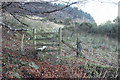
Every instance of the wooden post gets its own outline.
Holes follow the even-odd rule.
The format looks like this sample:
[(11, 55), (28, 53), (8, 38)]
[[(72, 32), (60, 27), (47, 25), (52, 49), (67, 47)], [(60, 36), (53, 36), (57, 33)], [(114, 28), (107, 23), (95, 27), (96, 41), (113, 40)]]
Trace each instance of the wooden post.
[(84, 57), (82, 53), (82, 47), (81, 43), (82, 43), (79, 39), (79, 33), (77, 33), (77, 39), (76, 43), (77, 47), (77, 51), (76, 53), (77, 57), (81, 56), (79, 57)]
[(61, 54), (62, 48), (62, 41), (61, 43), (62, 39), (62, 30), (63, 29), (59, 28), (59, 54)]
[(77, 42), (76, 40), (77, 50), (76, 55), (78, 58), (79, 54), (79, 37), (77, 32)]
[(23, 50), (24, 42), (24, 34), (22, 35), (21, 44), (21, 50), (23, 53), (24, 49)]
[[(0, 76), (0, 80), (2, 80), (3, 76), (2, 74), (3, 68), (2, 64), (3, 60), (2, 49), (2, 28), (4, 27), (0, 26), (0, 73), (1, 71)], [(1, 6), (1, 2), (0, 4)], [(0, 11), (2, 11), (1, 9)], [(1, 15), (1, 14), (0, 13), (0, 15)], [(1, 19), (2, 19), (2, 18), (1, 17)]]
[(33, 40), (34, 50), (36, 50), (36, 39), (35, 41), (36, 38), (36, 34), (35, 36), (36, 32), (36, 29), (33, 29)]

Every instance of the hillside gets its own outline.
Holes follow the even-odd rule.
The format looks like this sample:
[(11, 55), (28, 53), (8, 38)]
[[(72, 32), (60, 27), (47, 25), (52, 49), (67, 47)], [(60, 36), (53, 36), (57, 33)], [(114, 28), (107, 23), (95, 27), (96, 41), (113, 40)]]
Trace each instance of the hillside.
[[(104, 25), (99, 29), (97, 25), (92, 23), (94, 23), (94, 21), (90, 15), (81, 11), (76, 8), (73, 8), (69, 7), (63, 10), (48, 14), (36, 14), (36, 10), (37, 12), (44, 11), (54, 9), (58, 7), (65, 6), (60, 4), (56, 5), (57, 4), (43, 3), (45, 2), (38, 3), (32, 2), (34, 3), (18, 3), (16, 2), (6, 8), (7, 11), (2, 13), (2, 19), (3, 19), (1, 23), (2, 29), (2, 58), (1, 56), (2, 62), (2, 71), (3, 77), (4, 79), (9, 78), (19, 78), (24, 80), (24, 78), (34, 78), (32, 79), (41, 78), (75, 78), (79, 79), (84, 78), (109, 78), (113, 79), (118, 78), (118, 73), (120, 69), (119, 65), (118, 64), (118, 53), (120, 49), (118, 45), (118, 43), (117, 39), (109, 38), (108, 33), (113, 35), (113, 37), (116, 33), (117, 25), (112, 23)], [(57, 52), (48, 52), (44, 52), (47, 50), (57, 50)], [(18, 8), (22, 5), (24, 9)], [(70, 11), (74, 10), (76, 12), (75, 13)], [(57, 43), (57, 47), (53, 45)], [(28, 12), (32, 10), (32, 13)], [(104, 33), (105, 34), (101, 35), (101, 33)], [(78, 21), (79, 22), (75, 22), (73, 21)], [(24, 25), (27, 24), (27, 27)], [(60, 13), (60, 17), (58, 13)], [(104, 31), (107, 30), (107, 32)], [(57, 15), (54, 14), (56, 13)]]
[[(2, 31), (3, 33), (3, 37), (2, 35), (3, 40), (2, 45), (3, 43), (3, 49), (2, 47), (3, 51), (2, 55), (3, 59), (2, 61), (3, 66), (2, 67), (3, 75), (3, 79), (10, 78), (10, 79), (13, 78), (66, 78), (71, 77), (73, 76), (70, 75), (74, 75), (73, 78), (74, 77), (85, 78), (85, 73), (77, 67), (75, 67), (71, 66), (71, 67), (63, 65), (56, 64), (56, 65), (51, 64), (51, 62), (46, 61), (48, 60), (42, 61), (37, 60), (37, 55), (35, 53), (31, 53), (33, 47), (32, 46), (34, 45), (30, 45), (31, 42), (24, 43), (26, 44), (24, 48), (25, 50), (24, 54), (23, 56), (20, 50), (20, 44), (21, 46), (20, 41), (20, 35), (21, 37), (23, 33), (22, 33), (18, 31), (15, 32), (10, 30), (9, 28), (3, 27)], [(50, 55), (47, 56), (50, 58), (56, 58), (54, 57), (50, 57)], [(74, 68), (74, 72), (71, 73), (71, 69), (72, 71)], [(28, 34), (24, 35), (27, 36), (27, 35)], [(76, 73), (78, 74), (75, 74)]]
[[(35, 15), (41, 17), (47, 17), (49, 19), (64, 20), (68, 18), (76, 20), (74, 19), (80, 19), (82, 21), (91, 22), (95, 22), (92, 16), (89, 14), (81, 10), (77, 10), (79, 9), (75, 7), (68, 7), (62, 10), (57, 11), (49, 14), (36, 14), (37, 11), (37, 13), (40, 12), (45, 12), (53, 10), (64, 7), (66, 5), (62, 4), (60, 4), (56, 5), (58, 4), (53, 4), (46, 2), (41, 2), (43, 3), (37, 2), (27, 2), (23, 4), (20, 4), (16, 2), (16, 3), (13, 4), (15, 5), (11, 5), (10, 8), (7, 8), (7, 11), (12, 13), (15, 14), (19, 13), (22, 14), (31, 15)], [(22, 6), (24, 8), (26, 9), (24, 10), (19, 7), (17, 7), (17, 5)], [(31, 12), (33, 13), (30, 13)]]
[[(84, 34), (82, 34), (80, 35), (82, 42), (83, 49), (82, 51), (84, 54), (86, 58), (75, 57), (75, 51), (71, 50), (69, 47), (64, 44), (62, 46), (62, 54), (52, 53), (42, 53), (39, 60), (37, 59), (38, 55), (31, 50), (33, 50), (33, 46), (31, 41), (27, 40), (24, 43), (24, 50), (26, 51), (22, 52), (20, 51), (21, 41), (21, 39), (23, 32), (22, 33), (18, 31), (11, 31), (10, 29), (3, 26), (3, 34), (2, 36), (3, 40), (2, 44), (3, 44), (2, 50), (3, 48), (3, 67), (2, 65), (3, 73), (3, 77), (6, 78), (85, 78), (100, 77), (104, 78), (105, 77), (117, 77), (117, 69), (118, 71), (117, 65), (118, 67), (117, 60), (117, 54), (114, 47), (114, 42), (110, 43), (107, 43), (108, 45), (111, 44), (113, 45), (109, 46), (101, 45), (100, 48), (96, 45), (94, 45), (100, 41), (96, 39), (96, 41), (92, 39), (92, 38), (89, 34), (86, 38)], [(75, 46), (74, 39), (75, 35), (71, 38), (66, 40)], [(27, 34), (29, 33), (24, 32), (25, 36), (29, 38), (31, 36)], [(64, 39), (68, 38), (65, 35), (64, 34)], [(90, 38), (91, 40), (91, 41), (89, 40)], [(113, 48), (113, 49), (111, 48), (112, 46)], [(106, 71), (106, 73), (103, 72)], [(67, 32), (69, 31), (64, 31)], [(114, 56), (113, 54), (114, 51)]]

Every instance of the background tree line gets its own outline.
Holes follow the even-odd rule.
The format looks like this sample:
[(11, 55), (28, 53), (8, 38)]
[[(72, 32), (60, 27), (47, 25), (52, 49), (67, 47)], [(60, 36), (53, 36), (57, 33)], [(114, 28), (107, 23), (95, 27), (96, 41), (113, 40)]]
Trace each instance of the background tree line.
[(76, 30), (79, 30), (80, 33), (81, 31), (89, 34), (97, 35), (108, 36), (106, 37), (117, 39), (119, 34), (118, 32), (119, 28), (118, 30), (119, 26), (118, 24), (119, 18), (117, 18), (113, 21), (115, 22), (107, 21), (107, 22), (97, 26), (97, 24), (95, 23), (86, 22), (80, 23), (75, 22), (74, 25), (75, 23), (75, 27), (79, 28)]

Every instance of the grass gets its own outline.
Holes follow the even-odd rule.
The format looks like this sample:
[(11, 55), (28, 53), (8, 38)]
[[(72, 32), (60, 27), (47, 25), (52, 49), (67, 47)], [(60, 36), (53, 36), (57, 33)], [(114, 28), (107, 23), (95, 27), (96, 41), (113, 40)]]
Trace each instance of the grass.
[[(107, 64), (112, 62), (117, 64), (118, 58), (117, 59), (118, 53), (118, 51), (116, 50), (118, 47), (118, 42), (114, 40), (106, 38), (106, 37), (98, 35), (96, 36), (97, 35), (92, 35), (84, 33), (82, 33), (79, 35), (79, 39), (82, 41), (82, 45), (83, 49), (82, 52), (86, 55), (89, 60), (94, 61), (99, 64), (101, 65), (101, 64), (105, 66), (107, 66), (109, 65)], [(39, 31), (54, 31), (58, 30), (59, 27), (63, 27), (63, 25), (56, 24), (52, 22), (48, 21), (46, 23), (46, 21), (44, 22), (31, 20), (26, 18), (25, 21), (26, 23), (30, 25), (30, 29), (34, 28), (33, 27), (37, 29)], [(66, 38), (66, 42), (67, 41), (71, 44), (76, 47), (76, 35), (75, 35), (71, 37), (69, 36), (67, 36)], [(67, 57), (63, 56), (59, 56), (59, 58), (64, 60), (65, 59), (69, 60), (70, 59), (74, 59), (74, 58), (66, 56)], [(87, 49), (89, 51), (84, 51)], [(67, 33), (69, 34), (72, 32)], [(49, 56), (50, 58), (50, 55), (46, 55)], [(67, 37), (68, 37), (70, 38), (68, 39)], [(106, 63), (103, 62), (107, 61), (106, 62)], [(36, 17), (31, 17), (34, 18)], [(31, 35), (31, 32), (30, 33)]]
[[(34, 28), (38, 30), (39, 31), (43, 30), (44, 31), (58, 31), (59, 28), (64, 26), (65, 25), (56, 24), (47, 20), (45, 21), (36, 20), (32, 20), (27, 18), (24, 18), (24, 22), (27, 24), (29, 24), (29, 26), (31, 29)], [(43, 19), (41, 17), (37, 17), (39, 19)], [(32, 17), (30, 18), (37, 18), (34, 16)]]
[[(99, 67), (101, 69), (108, 68), (113, 66), (117, 67), (118, 57), (118, 53), (117, 49), (120, 50), (120, 48), (118, 46), (118, 42), (115, 40), (110, 39), (103, 36), (97, 35), (99, 36), (87, 34), (83, 33), (82, 32), (79, 36), (79, 40), (83, 41), (82, 42), (82, 51), (84, 55), (85, 55), (88, 61), (89, 60), (91, 61), (89, 62), (83, 60), (87, 60), (86, 59), (80, 58), (76, 58), (75, 56), (71, 56), (67, 55), (68, 56), (62, 56), (57, 54), (53, 55), (45, 53), (41, 53), (43, 54), (38, 57), (40, 57), (39, 60), (42, 61), (49, 61), (53, 64), (68, 65), (73, 65), (74, 67), (74, 63), (78, 65), (78, 66), (86, 71), (87, 75), (89, 78), (94, 77), (103, 77), (104, 74), (100, 75), (100, 72), (96, 69)], [(58, 31), (59, 26), (60, 27), (62, 27), (65, 25), (56, 24), (52, 22), (48, 21), (43, 22), (41, 21), (29, 20), (31, 19), (24, 18), (23, 21), (27, 24), (29, 24), (29, 26), (30, 27), (26, 28), (30, 30), (26, 32), (31, 35), (32, 35), (32, 29), (34, 28), (41, 32), (50, 31)], [(65, 41), (69, 42), (69, 43), (75, 47), (76, 47), (76, 35), (70, 36), (71, 32), (69, 30), (67, 34), (66, 32), (66, 36), (64, 37)], [(64, 50), (67, 50), (66, 47), (63, 46)], [(70, 54), (72, 54), (72, 51), (69, 51)], [(114, 72), (113, 73), (117, 70), (116, 69), (112, 71)], [(32, 18), (36, 18), (34, 15)], [(18, 37), (21, 35), (17, 35)], [(43, 36), (39, 36), (37, 37), (41, 37)], [(10, 21), (12, 21), (11, 18)], [(68, 38), (69, 36), (69, 40)], [(102, 71), (104, 71), (103, 69)], [(96, 63), (93, 63), (94, 62)]]
[[(118, 42), (116, 40), (112, 40), (107, 38), (103, 36), (99, 36), (101, 35), (97, 36), (88, 34), (86, 35), (81, 33), (81, 36), (80, 34), (79, 38), (82, 42), (82, 44), (83, 50), (82, 50), (84, 54), (85, 55), (89, 57), (87, 58), (93, 61), (97, 61), (101, 63), (103, 62), (99, 60), (103, 60), (103, 59), (109, 63), (110, 63), (112, 62), (117, 64), (118, 58), (117, 59), (118, 53), (118, 51), (116, 50), (118, 47)], [(73, 46), (76, 46), (76, 36), (74, 35), (71, 39), (70, 37), (69, 43), (73, 44)], [(67, 39), (66, 41), (68, 41)]]

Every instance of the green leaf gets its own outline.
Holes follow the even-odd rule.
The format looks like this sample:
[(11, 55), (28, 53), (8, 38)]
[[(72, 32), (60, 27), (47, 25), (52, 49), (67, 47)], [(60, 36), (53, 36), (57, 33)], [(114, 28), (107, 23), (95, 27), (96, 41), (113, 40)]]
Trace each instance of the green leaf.
[(40, 67), (35, 64), (36, 63), (31, 62), (30, 61), (29, 66), (30, 66), (35, 69), (38, 69)]
[(15, 77), (16, 78), (21, 78), (19, 74), (17, 73), (12, 73), (11, 75)]

